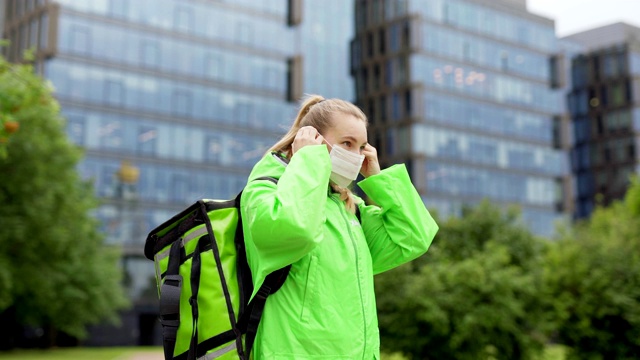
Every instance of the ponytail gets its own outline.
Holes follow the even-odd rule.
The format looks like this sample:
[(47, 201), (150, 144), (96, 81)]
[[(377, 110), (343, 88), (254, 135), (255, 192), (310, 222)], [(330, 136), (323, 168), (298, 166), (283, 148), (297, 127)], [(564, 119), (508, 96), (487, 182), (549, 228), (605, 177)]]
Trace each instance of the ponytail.
[[(286, 134), (275, 144), (266, 153), (277, 152), (284, 153), (287, 157), (291, 157), (291, 146), (299, 129), (302, 127), (303, 120), (313, 106), (325, 100), (322, 96), (316, 95), (309, 95), (303, 102), (295, 120), (292, 126)], [(323, 129), (316, 128), (319, 132), (323, 132), (327, 128), (323, 125)]]
[[(338, 99), (327, 99), (318, 95), (307, 95), (303, 101), (297, 116), (288, 132), (275, 144), (268, 150), (267, 154), (274, 152), (280, 153), (290, 159), (292, 155), (292, 145), (299, 129), (305, 126), (312, 126), (321, 134), (325, 134), (333, 125), (332, 121), (334, 114), (338, 113), (350, 115), (363, 121), (367, 126), (367, 119), (364, 113), (356, 106), (349, 102)], [(331, 186), (333, 190), (340, 194), (340, 197), (348, 211), (355, 214), (357, 205), (351, 191), (332, 183)]]

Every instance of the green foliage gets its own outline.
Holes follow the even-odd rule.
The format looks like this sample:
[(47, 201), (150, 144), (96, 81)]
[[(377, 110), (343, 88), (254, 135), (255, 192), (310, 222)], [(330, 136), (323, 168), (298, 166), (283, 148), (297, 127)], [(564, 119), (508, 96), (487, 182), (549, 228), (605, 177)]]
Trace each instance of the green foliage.
[(638, 358), (640, 350), (640, 182), (634, 178), (625, 198), (606, 208), (598, 208), (589, 221), (578, 224), (571, 229), (564, 229), (561, 239), (551, 247), (546, 259), (545, 279), (547, 294), (555, 299), (551, 313), (557, 329), (557, 340), (573, 349), (567, 354), (572, 359), (625, 359)]
[(79, 337), (85, 335), (85, 325), (102, 321), (106, 318), (115, 320), (116, 311), (126, 306), (127, 301), (120, 285), (121, 272), (118, 262), (119, 256), (114, 250), (105, 248), (102, 235), (98, 231), (98, 222), (89, 214), (98, 205), (91, 186), (80, 178), (75, 168), (83, 153), (67, 139), (64, 130), (64, 120), (60, 117), (58, 105), (45, 82), (34, 74), (30, 66), (10, 64), (0, 57), (0, 118), (17, 122), (20, 126), (3, 145), (4, 156), (0, 158), (0, 262), (0, 313), (10, 307), (20, 324), (54, 328)]
[(440, 223), (440, 230), (427, 255), (407, 265), (378, 276), (376, 282), (382, 343), (386, 352), (398, 351), (415, 359), (525, 359), (540, 355), (543, 348), (545, 325), (543, 298), (538, 295), (542, 286), (541, 261), (545, 244), (535, 237), (521, 224), (516, 210), (503, 211), (485, 202), (472, 209), (466, 209), (461, 218), (452, 218)]

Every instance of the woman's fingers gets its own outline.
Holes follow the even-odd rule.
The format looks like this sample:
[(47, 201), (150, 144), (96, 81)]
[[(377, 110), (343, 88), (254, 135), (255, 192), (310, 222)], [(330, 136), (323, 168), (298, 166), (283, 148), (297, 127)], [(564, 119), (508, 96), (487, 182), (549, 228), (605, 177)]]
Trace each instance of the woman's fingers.
[(292, 152), (294, 153), (303, 147), (309, 145), (317, 145), (322, 144), (323, 138), (315, 128), (311, 126), (306, 126), (299, 129), (292, 145)]
[(377, 154), (377, 150), (372, 146), (370, 144), (366, 144), (364, 149), (363, 149), (362, 153), (365, 157), (365, 160), (361, 169), (361, 173), (365, 178), (370, 176), (375, 175), (380, 173), (380, 167)]

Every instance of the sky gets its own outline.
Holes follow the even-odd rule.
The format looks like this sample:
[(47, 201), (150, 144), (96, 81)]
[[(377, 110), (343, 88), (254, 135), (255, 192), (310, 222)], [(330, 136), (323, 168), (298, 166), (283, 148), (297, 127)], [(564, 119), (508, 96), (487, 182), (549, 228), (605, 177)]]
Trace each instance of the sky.
[(530, 12), (555, 20), (556, 31), (557, 37), (562, 37), (593, 28), (612, 23), (622, 21), (635, 26), (640, 27), (640, 0), (527, 0), (527, 6)]

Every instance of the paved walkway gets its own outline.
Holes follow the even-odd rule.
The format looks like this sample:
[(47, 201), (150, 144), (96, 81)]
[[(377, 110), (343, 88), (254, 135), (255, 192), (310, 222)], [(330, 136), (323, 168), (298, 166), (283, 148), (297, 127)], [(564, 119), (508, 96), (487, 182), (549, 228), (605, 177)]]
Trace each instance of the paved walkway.
[(121, 360), (164, 360), (164, 358), (163, 353), (159, 352), (140, 352), (126, 357), (125, 357)]

